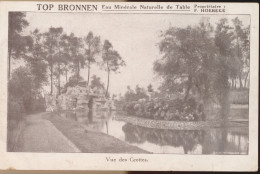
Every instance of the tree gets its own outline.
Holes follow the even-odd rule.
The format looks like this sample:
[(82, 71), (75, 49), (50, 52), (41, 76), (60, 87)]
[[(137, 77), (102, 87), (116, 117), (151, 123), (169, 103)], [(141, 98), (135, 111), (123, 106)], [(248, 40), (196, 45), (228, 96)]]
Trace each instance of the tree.
[(92, 79), (90, 86), (93, 90), (95, 88), (100, 89), (105, 89), (104, 85), (101, 81), (100, 77), (97, 77), (95, 74), (94, 76), (93, 74)]
[(150, 84), (147, 86), (147, 91), (151, 93), (154, 92), (153, 86)]
[(86, 59), (88, 63), (87, 62), (88, 69), (87, 86), (89, 83), (90, 73), (91, 63), (95, 63), (96, 62), (95, 57), (99, 54), (100, 50), (100, 37), (96, 36), (93, 35), (93, 32), (89, 32), (87, 36), (87, 37), (84, 38), (85, 43), (87, 47), (85, 50), (85, 55), (87, 56)]
[(135, 94), (134, 90), (132, 90), (130, 86), (127, 86), (127, 91), (124, 96), (124, 99), (127, 101), (135, 101)]
[[(214, 84), (216, 95), (221, 106), (221, 114), (223, 119), (227, 119), (227, 115), (229, 112), (230, 105), (229, 100), (229, 86), (228, 82), (229, 78), (229, 75), (231, 71), (234, 67), (234, 62), (239, 62), (239, 59), (235, 56), (234, 55), (232, 51), (232, 43), (234, 39), (234, 36), (232, 32), (232, 28), (228, 25), (228, 20), (224, 18), (217, 23), (217, 26), (215, 32), (215, 43), (219, 54), (216, 63), (217, 76), (216, 76)], [(237, 65), (239, 66), (235, 67), (236, 71), (239, 71), (240, 67), (238, 63)]]
[(70, 56), (72, 59), (73, 66), (73, 70), (77, 78), (77, 84), (80, 80), (80, 69), (84, 67), (85, 63), (83, 53), (83, 46), (82, 39), (78, 37), (76, 37), (72, 32), (69, 36), (70, 49)]
[(65, 42), (64, 37), (63, 30), (61, 27), (59, 33), (57, 33), (56, 38), (56, 47), (55, 52), (53, 58), (54, 63), (57, 65), (55, 69), (54, 70), (54, 74), (55, 76), (58, 80), (57, 89), (58, 87), (58, 93), (60, 96), (61, 90), (61, 76), (63, 73), (62, 69), (62, 65), (64, 64), (66, 65), (68, 60), (67, 53), (68, 52), (64, 49), (68, 49), (67, 48), (64, 42)]
[(65, 88), (70, 87), (74, 87), (78, 85), (78, 81), (81, 80), (79, 81), (83, 80), (83, 77), (81, 76), (77, 77), (79, 76), (76, 74), (75, 74), (71, 76), (68, 81), (65, 85)]
[(244, 29), (244, 31), (245, 37), (242, 43), (242, 50), (244, 59), (243, 60), (243, 65), (244, 81), (244, 87), (248, 88), (249, 86), (248, 81), (250, 66), (250, 43), (249, 39), (250, 33), (250, 26), (249, 26)]
[(108, 73), (107, 78), (107, 82), (106, 97), (108, 94), (108, 92), (110, 80), (110, 72), (118, 72), (118, 71), (121, 66), (125, 66), (125, 62), (121, 57), (117, 51), (113, 50), (112, 44), (107, 40), (106, 39), (103, 46), (103, 50), (102, 57), (103, 61), (102, 64), (105, 69), (107, 72)]
[(68, 73), (71, 67), (72, 60), (71, 55), (72, 57), (71, 52), (71, 47), (70, 38), (67, 34), (63, 34), (61, 37), (61, 41), (60, 45), (62, 50), (61, 54), (62, 52), (62, 63), (63, 65), (62, 72), (65, 72), (65, 78), (66, 82), (65, 84), (69, 83), (68, 82)]
[(40, 89), (42, 86), (47, 80), (47, 65), (45, 61), (46, 56), (46, 52), (43, 45), (43, 37), (41, 33), (40, 33), (38, 29), (35, 29), (30, 35), (33, 41), (33, 45), (32, 46), (28, 51), (28, 54), (27, 52), (25, 61), (26, 60), (29, 66), (28, 66), (30, 69), (30, 73), (31, 73), (33, 77), (33, 81), (37, 89)]
[(235, 43), (234, 56), (236, 56), (238, 61), (239, 61), (238, 74), (237, 72), (239, 80), (240, 88), (243, 88), (244, 86), (242, 80), (244, 75), (246, 80), (249, 73), (249, 67), (248, 69), (249, 63), (249, 58), (248, 54), (249, 50), (249, 31), (251, 30), (243, 29), (243, 25), (241, 20), (237, 17), (231, 20), (234, 26), (234, 32), (233, 30)]
[(127, 86), (127, 91), (124, 96), (125, 100), (129, 102), (134, 101), (138, 101), (140, 99), (147, 99), (149, 98), (147, 94), (145, 89), (140, 87), (138, 86), (140, 85), (136, 85), (135, 90), (135, 91), (130, 88), (130, 86)]
[(148, 98), (148, 94), (147, 96), (145, 89), (140, 87), (138, 86), (140, 85), (136, 85), (135, 94), (136, 92), (135, 96), (136, 94), (136, 99), (134, 100), (145, 99), (143, 98), (147, 99)]
[[(27, 113), (31, 111), (32, 111), (33, 99), (39, 94), (38, 89), (33, 80), (35, 80), (34, 79), (30, 70), (28, 67), (20, 67), (15, 70), (14, 71), (12, 76), (9, 82), (9, 96), (10, 98), (14, 98), (16, 101), (17, 103), (18, 101), (20, 102)], [(12, 108), (7, 108), (11, 111)]]
[(59, 28), (50, 27), (48, 32), (44, 33), (45, 40), (44, 44), (46, 48), (47, 56), (46, 55), (46, 60), (48, 63), (49, 68), (50, 72), (50, 77), (51, 85), (50, 83), (51, 91), (51, 95), (53, 92), (53, 74), (55, 62), (55, 58), (57, 58), (57, 56), (59, 48), (59, 43), (58, 45), (59, 38), (60, 38), (63, 31), (63, 28), (59, 27)]
[(232, 28), (227, 24), (227, 19), (221, 19), (217, 25), (214, 33), (213, 28), (210, 24), (208, 19), (203, 18), (198, 26), (183, 28), (174, 28), (172, 27), (162, 34), (163, 39), (159, 44), (159, 48), (162, 54), (162, 58), (156, 61), (154, 65), (154, 69), (160, 77), (161, 76), (164, 80), (164, 90), (169, 89), (169, 92), (183, 92), (185, 102), (189, 97), (190, 93), (200, 101), (202, 101), (204, 105), (206, 115), (211, 116), (212, 106), (212, 102), (218, 102), (221, 107), (221, 114), (223, 119), (226, 119), (229, 109), (229, 77), (232, 69), (240, 69), (234, 65), (237, 60), (233, 53), (233, 34), (231, 31)]
[(211, 37), (212, 27), (207, 19), (202, 19), (199, 25), (193, 27), (189, 26), (186, 28), (178, 28), (172, 27), (165, 31), (161, 36), (162, 40), (159, 44), (159, 48), (162, 55), (162, 58), (155, 61), (154, 66), (154, 71), (164, 80), (163, 85), (164, 83), (163, 89), (169, 91), (169, 93), (184, 92), (184, 100), (188, 99), (191, 91), (194, 89), (205, 99), (210, 97), (210, 90), (211, 86), (209, 80), (213, 73), (210, 74), (208, 73), (214, 70), (215, 48), (214, 43)]
[(21, 12), (9, 12), (9, 19), (8, 42), (8, 79), (10, 79), (11, 71), (11, 58), (17, 59), (21, 58), (28, 48), (32, 45), (32, 41), (30, 37), (28, 36), (24, 36), (22, 35), (23, 29), (27, 27), (29, 24), (27, 20), (25, 19), (26, 15), (25, 13)]

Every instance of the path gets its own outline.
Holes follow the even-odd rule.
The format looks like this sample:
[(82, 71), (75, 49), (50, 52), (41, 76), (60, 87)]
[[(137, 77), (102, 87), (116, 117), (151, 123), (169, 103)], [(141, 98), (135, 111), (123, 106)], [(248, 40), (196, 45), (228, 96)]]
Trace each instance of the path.
[(24, 127), (18, 139), (17, 146), (15, 147), (15, 151), (22, 152), (80, 152), (78, 148), (59, 131), (51, 122), (41, 117), (45, 114), (42, 113), (41, 114), (37, 114), (31, 115), (26, 117)]

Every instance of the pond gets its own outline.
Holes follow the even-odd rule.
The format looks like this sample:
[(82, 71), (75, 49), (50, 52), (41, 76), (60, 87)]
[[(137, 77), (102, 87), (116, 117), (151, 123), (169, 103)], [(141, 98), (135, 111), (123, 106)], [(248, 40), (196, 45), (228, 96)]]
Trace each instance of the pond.
[(248, 154), (248, 125), (237, 127), (213, 128), (203, 130), (179, 130), (157, 129), (138, 126), (122, 121), (115, 120), (115, 116), (119, 114), (115, 112), (107, 112), (103, 111), (93, 112), (92, 111), (87, 113), (83, 112), (72, 112), (60, 113), (61, 117), (79, 122), (87, 129), (98, 132), (101, 132), (110, 135), (127, 143), (152, 153), (191, 154)]

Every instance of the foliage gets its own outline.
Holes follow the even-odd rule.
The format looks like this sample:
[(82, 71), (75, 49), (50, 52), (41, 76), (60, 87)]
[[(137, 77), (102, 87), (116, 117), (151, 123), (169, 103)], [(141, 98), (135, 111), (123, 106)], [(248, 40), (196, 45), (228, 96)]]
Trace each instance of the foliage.
[(32, 40), (30, 36), (24, 36), (22, 35), (23, 29), (27, 27), (29, 25), (28, 21), (25, 20), (25, 13), (21, 12), (9, 12), (9, 21), (8, 26), (9, 24), (8, 39), (8, 60), (9, 64), (8, 71), (8, 76), (10, 79), (11, 69), (11, 58), (18, 59), (24, 56), (24, 55), (27, 51), (32, 45)]
[(78, 81), (83, 81), (84, 80), (82, 76), (77, 77), (79, 76), (78, 75), (74, 75), (76, 74), (72, 75), (69, 79), (69, 80), (65, 85), (66, 89), (68, 87), (73, 87), (78, 85)]
[[(47, 79), (46, 76), (46, 65), (44, 59), (45, 57), (43, 49), (41, 44), (42, 40), (42, 36), (37, 29), (29, 34), (30, 36), (23, 35), (23, 29), (29, 25), (25, 18), (26, 14), (22, 12), (10, 12), (9, 15), (8, 50), (9, 67), (8, 74), (9, 79), (8, 88), (8, 118), (20, 119), (21, 117), (16, 116), (21, 116), (25, 113), (29, 113), (33, 111), (38, 111), (44, 109), (44, 101), (40, 101), (40, 90), (42, 86)], [(24, 58), (27, 67), (22, 67), (15, 69), (11, 77), (11, 58), (16, 59)]]
[(120, 67), (126, 65), (124, 60), (122, 58), (117, 51), (114, 50), (112, 44), (107, 40), (104, 41), (102, 57), (103, 62), (102, 63), (102, 67), (104, 67), (108, 74), (107, 80), (107, 84), (106, 97), (108, 94), (109, 83), (110, 77), (110, 72), (112, 72), (117, 73)]
[(153, 86), (150, 84), (147, 86), (147, 91), (151, 93), (154, 92)]
[(64, 34), (61, 36), (60, 49), (60, 57), (62, 58), (61, 63), (63, 65), (61, 69), (61, 74), (65, 74), (66, 82), (67, 84), (68, 82), (68, 75), (71, 70), (72, 68), (73, 70), (72, 60), (71, 55), (72, 57), (71, 49), (72, 45), (71, 45), (72, 43), (70, 41), (70, 36), (66, 35), (68, 34)]
[[(8, 50), (9, 68), (8, 72), (9, 82), (8, 90), (9, 104), (8, 111), (10, 116), (12, 110), (13, 111), (23, 113), (29, 113), (38, 110), (38, 111), (44, 109), (44, 100), (41, 96), (42, 88), (47, 85), (50, 87), (50, 93), (53, 94), (53, 87), (56, 86), (58, 90), (58, 94), (61, 94), (61, 89), (65, 92), (68, 86), (76, 86), (85, 79), (80, 74), (80, 70), (87, 65), (88, 73), (88, 86), (89, 81), (91, 64), (95, 64), (102, 65), (108, 73), (107, 96), (109, 96), (108, 89), (110, 72), (118, 72), (119, 67), (125, 65), (125, 64), (118, 52), (112, 48), (112, 45), (107, 39), (102, 46), (100, 36), (96, 36), (90, 31), (86, 37), (79, 37), (72, 33), (67, 35), (62, 27), (50, 27), (47, 31), (43, 33), (36, 29), (30, 32), (28, 36), (24, 35), (23, 30), (30, 24), (26, 19), (26, 13), (20, 12), (10, 12), (9, 15)], [(91, 82), (91, 88), (100, 88), (104, 89), (104, 85), (101, 81), (100, 78), (94, 75)], [(11, 61), (12, 57), (14, 60), (22, 58), (23, 65), (13, 71), (11, 76)], [(63, 75), (65, 75), (66, 81), (65, 85), (62, 87), (61, 81)], [(98, 56), (101, 57), (101, 53), (104, 53), (103, 59), (99, 61)], [(49, 80), (50, 84), (46, 84)], [(106, 47), (110, 44), (109, 48)]]
[(235, 104), (242, 104), (244, 105), (249, 104), (249, 89), (241, 88), (243, 89), (232, 89), (230, 92), (230, 103)]
[[(44, 101), (39, 100), (41, 97), (40, 92), (37, 86), (38, 85), (34, 83), (33, 79), (35, 78), (30, 71), (31, 70), (27, 67), (21, 67), (16, 69), (13, 73), (8, 85), (8, 89), (11, 105), (9, 105), (9, 111), (12, 112), (14, 108), (15, 110), (15, 105), (19, 105), (20, 111), (22, 113), (24, 112), (29, 113), (36, 110), (36, 109), (40, 109), (44, 108)], [(35, 105), (41, 105), (36, 107), (35, 106)], [(36, 103), (39, 102), (41, 103)]]
[(175, 120), (188, 121), (200, 121), (205, 120), (205, 116), (204, 112), (203, 105), (196, 102), (194, 98), (191, 98), (186, 101), (180, 100), (182, 99), (168, 100), (150, 100), (150, 101), (143, 99), (133, 102), (129, 102), (123, 106), (123, 110), (130, 116), (134, 116), (152, 119), (160, 120), (177, 121)]
[(185, 92), (185, 100), (187, 100), (191, 91), (195, 89), (198, 91), (196, 92), (203, 94), (207, 99), (210, 95), (210, 88), (211, 88), (209, 80), (214, 76), (214, 59), (216, 59), (216, 56), (214, 43), (210, 36), (211, 30), (212, 32), (212, 27), (208, 21), (204, 20), (197, 26), (192, 28), (190, 26), (184, 29), (182, 28), (171, 28), (162, 35), (163, 39), (159, 45), (160, 51), (163, 55), (162, 59), (157, 60), (154, 65), (154, 69), (159, 75), (163, 77), (164, 81), (163, 89), (169, 91), (169, 93), (178, 92)]
[(81, 81), (80, 80), (80, 69), (84, 67), (85, 63), (83, 53), (83, 45), (82, 38), (80, 38), (74, 35), (74, 33), (71, 33), (68, 38), (70, 45), (69, 52), (70, 50), (70, 57), (73, 65), (72, 70), (73, 71), (77, 78), (77, 82)]
[[(237, 59), (237, 62), (239, 62), (239, 65), (237, 65), (238, 68), (236, 72), (234, 73), (232, 78), (235, 79), (238, 77), (240, 86), (240, 88), (246, 87), (247, 85), (247, 80), (249, 72), (249, 58), (250, 60), (249, 54), (250, 50), (249, 49), (249, 26), (245, 28), (243, 28), (242, 20), (241, 22), (237, 16), (236, 18), (232, 19), (232, 22), (234, 26), (233, 33), (234, 39), (233, 43), (234, 47), (233, 49), (234, 55)], [(244, 83), (243, 85), (242, 79), (244, 79)]]
[(9, 95), (8, 98), (8, 119), (11, 120), (20, 120), (22, 119), (24, 114), (25, 114), (25, 109), (23, 104), (20, 98), (18, 99), (12, 95)]
[[(182, 95), (185, 102), (189, 99), (191, 94), (206, 106), (213, 101), (218, 103), (222, 106), (223, 116), (227, 115), (229, 106), (229, 89), (230, 87), (229, 80), (241, 74), (248, 61), (242, 61), (241, 57), (245, 57), (249, 58), (247, 51), (248, 47), (248, 34), (246, 29), (241, 29), (241, 21), (236, 17), (233, 22), (235, 29), (230, 26), (227, 19), (223, 18), (217, 24), (215, 30), (210, 23), (208, 18), (202, 18), (199, 24), (195, 26), (189, 26), (185, 28), (181, 28), (171, 27), (161, 34), (162, 39), (158, 46), (161, 53), (162, 57), (154, 62), (154, 70), (163, 80), (162, 86), (160, 88), (163, 94), (164, 91), (171, 94), (178, 93)], [(245, 56), (242, 56), (242, 49), (243, 51)], [(237, 42), (234, 41), (236, 37)]]
[(33, 41), (33, 44), (26, 55), (26, 60), (30, 69), (31, 74), (32, 72), (33, 77), (33, 81), (37, 89), (39, 89), (44, 85), (47, 80), (47, 64), (45, 60), (46, 56), (46, 52), (44, 48), (43, 41), (43, 36), (39, 31), (38, 29), (35, 29), (30, 35)]
[(124, 96), (124, 100), (127, 102), (133, 101), (137, 101), (141, 99), (148, 99), (148, 95), (146, 93), (145, 89), (140, 87), (137, 85), (135, 89), (135, 91), (130, 88), (130, 86), (127, 87), (127, 91)]
[(50, 83), (51, 92), (50, 92), (52, 95), (53, 91), (53, 77), (55, 60), (55, 58), (57, 62), (57, 57), (59, 45), (59, 40), (62, 34), (63, 30), (64, 29), (60, 27), (58, 28), (50, 27), (48, 31), (44, 33), (44, 45), (46, 49), (46, 52), (47, 54), (45, 59), (48, 63), (50, 74), (50, 78), (51, 84)]
[(105, 89), (104, 84), (103, 82), (102, 84), (100, 77), (97, 77), (95, 74), (94, 76), (93, 74), (92, 79), (90, 86), (93, 90), (94, 88), (101, 89)]
[(25, 13), (19, 12), (10, 12), (9, 15), (9, 23), (8, 42), (8, 48), (9, 52), (14, 52), (14, 58), (19, 58), (19, 55), (24, 51), (26, 46), (28, 45), (24, 44), (27, 42), (29, 38), (21, 35), (22, 32), (24, 28), (26, 28), (29, 24), (25, 19)]
[(100, 43), (101, 45), (100, 41), (100, 37), (96, 36), (93, 35), (93, 32), (89, 32), (87, 36), (87, 37), (84, 38), (85, 43), (87, 47), (85, 50), (85, 55), (87, 56), (86, 59), (88, 63), (88, 73), (87, 84), (88, 86), (90, 75), (90, 73), (91, 63), (95, 63), (96, 61), (96, 57), (100, 52), (101, 48)]

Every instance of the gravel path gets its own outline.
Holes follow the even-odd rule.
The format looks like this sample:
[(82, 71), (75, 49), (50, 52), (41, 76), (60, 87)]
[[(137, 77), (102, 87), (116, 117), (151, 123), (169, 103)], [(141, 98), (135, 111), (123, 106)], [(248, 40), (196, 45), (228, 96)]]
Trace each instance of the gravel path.
[(42, 118), (43, 114), (35, 114), (27, 117), (26, 116), (25, 125), (18, 140), (17, 145), (15, 149), (15, 151), (20, 152), (80, 152), (80, 150), (69, 140), (49, 121), (45, 119)]

